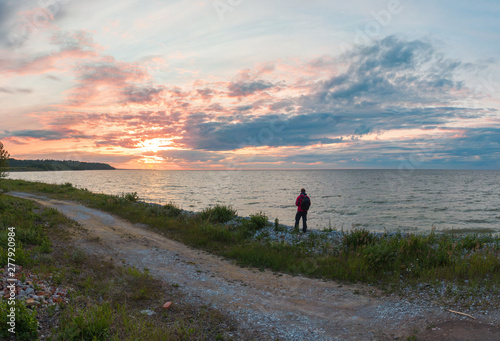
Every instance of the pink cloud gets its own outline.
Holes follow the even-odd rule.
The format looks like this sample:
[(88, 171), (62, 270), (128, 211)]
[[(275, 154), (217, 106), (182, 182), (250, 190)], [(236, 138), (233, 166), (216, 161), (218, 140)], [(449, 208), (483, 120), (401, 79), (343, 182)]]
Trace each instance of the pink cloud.
[(115, 61), (113, 58), (106, 57), (102, 60), (89, 63), (80, 64), (75, 71), (79, 82), (77, 86), (68, 93), (68, 107), (102, 106), (134, 104), (151, 105), (160, 104), (163, 96), (164, 90), (163, 86), (153, 84), (150, 75), (139, 64)]

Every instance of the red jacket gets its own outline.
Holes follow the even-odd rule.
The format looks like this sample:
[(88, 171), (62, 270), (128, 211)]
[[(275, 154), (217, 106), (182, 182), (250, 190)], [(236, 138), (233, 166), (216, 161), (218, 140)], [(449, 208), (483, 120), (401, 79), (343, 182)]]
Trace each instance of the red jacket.
[(301, 212), (307, 212), (307, 210), (302, 210), (301, 208), (301, 204), (303, 199), (306, 194), (304, 193), (302, 193), (297, 197), (295, 205), (298, 207), (298, 211)]

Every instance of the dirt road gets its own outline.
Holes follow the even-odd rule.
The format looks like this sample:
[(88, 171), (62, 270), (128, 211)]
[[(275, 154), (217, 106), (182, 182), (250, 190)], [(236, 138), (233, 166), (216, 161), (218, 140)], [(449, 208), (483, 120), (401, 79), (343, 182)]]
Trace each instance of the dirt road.
[(55, 208), (81, 225), (88, 232), (79, 236), (78, 244), (89, 252), (117, 260), (140, 269), (148, 268), (153, 275), (168, 283), (179, 284), (191, 303), (210, 305), (234, 317), (239, 323), (241, 328), (254, 331), (263, 340), (280, 338), (286, 340), (377, 340), (406, 339), (418, 330), (417, 340), (500, 340), (500, 329), (496, 323), (498, 316), (481, 317), (477, 320), (470, 320), (466, 317), (450, 313), (440, 307), (409, 302), (403, 299), (387, 296), (372, 287), (363, 285), (349, 285), (294, 276), (277, 274), (239, 267), (228, 261), (169, 239), (109, 214), (72, 202), (56, 200), (24, 193), (11, 192), (10, 195), (30, 199), (48, 207)]

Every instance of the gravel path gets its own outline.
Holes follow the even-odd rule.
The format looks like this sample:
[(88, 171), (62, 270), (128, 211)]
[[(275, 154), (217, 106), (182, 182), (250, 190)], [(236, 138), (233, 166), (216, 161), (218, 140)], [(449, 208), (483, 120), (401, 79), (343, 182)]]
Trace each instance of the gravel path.
[[(499, 312), (469, 322), (467, 317), (453, 314), (429, 303), (411, 303), (403, 299), (385, 295), (375, 288), (364, 285), (346, 285), (331, 281), (324, 281), (243, 268), (213, 255), (190, 247), (157, 234), (147, 229), (111, 215), (73, 202), (56, 200), (24, 193), (11, 192), (10, 195), (33, 200), (45, 206), (54, 208), (79, 223), (86, 233), (76, 237), (80, 246), (88, 251), (141, 269), (148, 268), (153, 275), (168, 283), (178, 284), (190, 303), (210, 305), (234, 317), (240, 328), (249, 331), (264, 340), (369, 340), (405, 339), (417, 330), (421, 331), (424, 340), (500, 340)], [(474, 331), (469, 336), (464, 330)]]

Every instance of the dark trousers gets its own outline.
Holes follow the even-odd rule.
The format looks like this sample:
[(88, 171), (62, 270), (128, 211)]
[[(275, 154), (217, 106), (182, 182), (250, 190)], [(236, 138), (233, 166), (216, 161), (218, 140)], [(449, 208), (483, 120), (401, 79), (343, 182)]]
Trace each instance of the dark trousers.
[(295, 228), (298, 229), (299, 227), (300, 218), (302, 217), (303, 223), (303, 232), (306, 232), (307, 230), (307, 211), (302, 212), (298, 211), (297, 212), (295, 218)]

